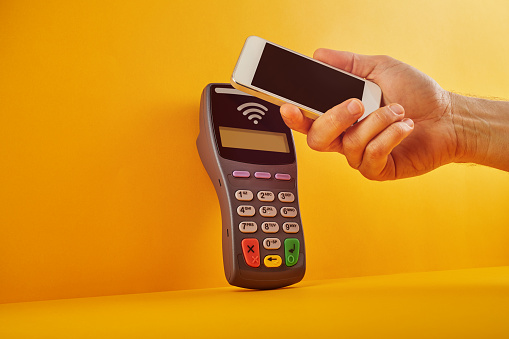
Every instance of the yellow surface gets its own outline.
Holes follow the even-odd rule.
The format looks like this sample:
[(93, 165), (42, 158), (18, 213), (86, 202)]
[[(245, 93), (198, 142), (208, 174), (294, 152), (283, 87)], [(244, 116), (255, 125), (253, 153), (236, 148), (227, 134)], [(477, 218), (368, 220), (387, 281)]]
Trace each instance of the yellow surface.
[[(227, 82), (245, 37), (255, 34), (308, 55), (320, 46), (373, 54), (388, 54), (414, 65), (438, 80), (445, 88), (464, 93), (507, 98), (509, 85), (509, 43), (509, 1), (501, 1), (252, 1), (24, 1), (0, 1), (0, 302), (10, 302), (226, 286), (222, 270), (219, 209), (214, 190), (199, 160), (194, 143), (198, 132), (198, 108), (201, 91), (208, 82)], [(367, 181), (349, 167), (341, 155), (316, 153), (307, 148), (304, 136), (296, 135), (300, 182), (300, 197), (307, 251), (307, 280), (509, 264), (509, 174), (495, 170), (465, 165), (448, 166), (423, 177), (395, 182), (379, 183)]]
[(224, 288), (51, 301), (0, 305), (0, 337), (5, 338), (239, 338), (462, 338), (507, 338), (509, 334), (509, 267), (491, 268), (367, 277), (301, 283), (292, 288), (268, 291), (252, 291), (233, 288)]

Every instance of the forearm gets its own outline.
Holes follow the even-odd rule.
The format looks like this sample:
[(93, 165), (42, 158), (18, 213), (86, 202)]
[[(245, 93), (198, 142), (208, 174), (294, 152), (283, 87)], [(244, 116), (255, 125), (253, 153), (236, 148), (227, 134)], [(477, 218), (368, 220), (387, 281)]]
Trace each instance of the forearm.
[(509, 102), (503, 101), (496, 101), (462, 96), (457, 94), (452, 94), (452, 109), (454, 125), (457, 141), (457, 149), (455, 162), (470, 162), (500, 169), (505, 171), (509, 171)]

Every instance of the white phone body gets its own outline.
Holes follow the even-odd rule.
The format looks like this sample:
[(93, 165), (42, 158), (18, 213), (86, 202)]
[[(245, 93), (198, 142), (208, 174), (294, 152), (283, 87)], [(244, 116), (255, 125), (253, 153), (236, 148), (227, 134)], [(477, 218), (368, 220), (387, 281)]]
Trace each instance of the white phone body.
[(382, 93), (380, 87), (372, 82), (273, 43), (256, 36), (250, 36), (246, 40), (232, 75), (230, 84), (237, 89), (280, 106), (285, 103), (290, 103), (299, 107), (306, 116), (315, 119), (336, 105), (350, 98), (356, 97), (362, 101), (365, 111), (358, 122), (380, 107)]

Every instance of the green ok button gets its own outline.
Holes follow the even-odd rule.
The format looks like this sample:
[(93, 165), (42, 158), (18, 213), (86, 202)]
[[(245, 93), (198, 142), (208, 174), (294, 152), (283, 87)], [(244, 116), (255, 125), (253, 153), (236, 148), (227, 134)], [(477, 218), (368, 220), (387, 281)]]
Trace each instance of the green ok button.
[(298, 261), (300, 248), (300, 243), (298, 239), (294, 238), (287, 238), (284, 242), (285, 258), (285, 262), (288, 267), (295, 265)]

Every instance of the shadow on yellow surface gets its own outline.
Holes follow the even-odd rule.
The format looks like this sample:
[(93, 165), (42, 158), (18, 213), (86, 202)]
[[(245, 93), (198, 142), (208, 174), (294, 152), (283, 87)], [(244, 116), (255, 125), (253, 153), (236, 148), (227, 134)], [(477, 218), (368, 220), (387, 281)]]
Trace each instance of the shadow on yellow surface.
[(264, 291), (250, 291), (233, 288), (221, 288), (38, 302), (0, 305), (0, 338), (247, 338), (273, 337), (298, 338), (507, 338), (509, 334), (509, 267), (491, 268), (419, 273), (305, 282), (289, 288)]

